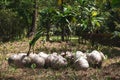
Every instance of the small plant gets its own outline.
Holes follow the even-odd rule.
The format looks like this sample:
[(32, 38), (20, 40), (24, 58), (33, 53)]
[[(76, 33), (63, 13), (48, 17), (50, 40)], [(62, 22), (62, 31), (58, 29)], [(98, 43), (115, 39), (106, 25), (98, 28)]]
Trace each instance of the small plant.
[(10, 72), (15, 73), (17, 69), (17, 67), (15, 66), (11, 66), (13, 67), (9, 66), (9, 72), (12, 73)]
[(35, 71), (36, 65), (34, 62), (31, 66), (32, 69), (35, 75), (34, 78), (34, 80), (36, 80), (36, 76), (37, 76)]
[(36, 42), (42, 35), (44, 30), (41, 28), (40, 28), (33, 38), (29, 43), (29, 49), (27, 55), (28, 56), (29, 56), (31, 48), (33, 49), (33, 54), (34, 52), (34, 47)]
[(31, 66), (32, 69), (34, 70), (36, 68), (36, 64), (34, 62)]

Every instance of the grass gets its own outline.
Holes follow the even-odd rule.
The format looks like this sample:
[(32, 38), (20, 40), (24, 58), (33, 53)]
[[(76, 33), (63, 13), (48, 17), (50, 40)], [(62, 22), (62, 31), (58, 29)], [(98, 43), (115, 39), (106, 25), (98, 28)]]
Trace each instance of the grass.
[[(29, 44), (28, 45), (29, 39), (24, 39), (22, 40), (9, 42), (3, 43), (0, 44), (0, 80), (119, 80), (120, 78), (120, 48), (114, 47), (101, 46), (100, 49), (101, 47), (102, 52), (108, 56), (108, 57), (109, 58), (104, 61), (101, 69), (98, 69), (90, 68), (86, 71), (77, 71), (69, 67), (65, 68), (66, 69), (54, 70), (50, 68), (46, 69), (42, 69), (26, 68), (18, 68), (9, 66), (7, 62), (7, 58), (11, 55), (16, 53), (25, 52), (27, 53)], [(43, 46), (42, 39), (38, 40), (35, 46), (35, 52), (37, 53), (41, 51), (43, 51), (47, 53), (57, 52), (60, 53), (63, 51), (65, 51), (69, 50), (74, 52), (77, 50), (87, 51), (87, 50), (91, 51), (89, 50), (98, 49), (96, 48), (91, 48), (90, 44), (79, 44), (76, 42), (77, 40), (77, 38), (72, 38), (73, 42), (72, 43), (60, 42), (45, 42)], [(56, 38), (55, 36), (54, 38)], [(76, 41), (74, 41), (75, 39)]]

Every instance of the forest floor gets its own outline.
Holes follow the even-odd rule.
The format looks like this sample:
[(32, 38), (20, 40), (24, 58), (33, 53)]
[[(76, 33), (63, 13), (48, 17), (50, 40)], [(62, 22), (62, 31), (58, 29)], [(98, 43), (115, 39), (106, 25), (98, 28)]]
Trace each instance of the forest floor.
[[(103, 68), (97, 69), (97, 68), (95, 69), (90, 67), (88, 70), (84, 71), (80, 70), (81, 71), (77, 71), (71, 68), (72, 67), (66, 67), (68, 68), (58, 70), (54, 70), (50, 68), (46, 69), (41, 69), (23, 68), (18, 68), (12, 67), (8, 65), (7, 60), (9, 56), (16, 53), (25, 52), (27, 53), (29, 46), (29, 40), (27, 39), (22, 39), (24, 40), (10, 42), (2, 43), (1, 41), (0, 46), (0, 80), (120, 80), (120, 48), (116, 47), (99, 46), (101, 47), (98, 48), (107, 56), (107, 59), (103, 62), (102, 67)], [(41, 51), (43, 51), (47, 53), (57, 52), (60, 53), (63, 51), (71, 51), (76, 52), (74, 51), (80, 50), (84, 52), (86, 51), (96, 49), (90, 47), (90, 44), (81, 44), (75, 43), (57, 42), (50, 42), (38, 41), (36, 45), (35, 46), (35, 52), (37, 53)]]

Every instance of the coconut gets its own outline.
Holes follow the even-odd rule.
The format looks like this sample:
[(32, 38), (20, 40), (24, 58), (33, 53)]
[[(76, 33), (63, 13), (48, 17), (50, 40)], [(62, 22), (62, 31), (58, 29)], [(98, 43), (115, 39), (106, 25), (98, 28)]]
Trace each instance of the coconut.
[(87, 59), (89, 63), (92, 67), (96, 67), (100, 68), (104, 59), (105, 59), (105, 57), (103, 53), (96, 50), (93, 50), (92, 52), (87, 55)]
[(51, 67), (52, 64), (51, 64), (54, 59), (57, 58), (57, 54), (50, 54), (45, 61), (45, 66), (46, 68)]
[(36, 67), (41, 68), (43, 68), (45, 64), (45, 59), (36, 54), (32, 54), (32, 52), (29, 56), (31, 59), (31, 64), (36, 64)]
[(59, 54), (55, 52), (54, 52), (51, 54), (57, 56)]
[(89, 63), (88, 62), (85, 58), (81, 57), (77, 59), (74, 64), (74, 68), (77, 70), (87, 70), (89, 67)]
[(8, 60), (9, 65), (12, 65), (13, 67), (13, 65), (17, 67), (23, 67), (25, 65), (23, 65), (21, 60), (22, 60), (25, 55), (26, 57), (26, 54), (24, 53), (18, 53), (20, 54), (15, 54), (9, 57)]
[(66, 56), (66, 53), (64, 52), (63, 51), (60, 55), (64, 57)]
[(27, 55), (27, 53), (20, 53), (17, 55), (22, 57)]
[(76, 60), (81, 57), (87, 59), (86, 54), (80, 51), (77, 51), (75, 54), (75, 60)]
[(72, 59), (74, 56), (72, 52), (67, 51), (66, 54), (66, 56), (65, 57), (69, 59)]
[(38, 53), (38, 55), (46, 60), (49, 55), (43, 52), (39, 52), (41, 53)]
[(59, 55), (53, 59), (51, 63), (51, 67), (54, 69), (58, 69), (63, 68), (67, 66), (67, 60), (60, 55)]
[(31, 58), (29, 56), (25, 56), (22, 60), (22, 64), (26, 67), (30, 67), (31, 65)]
[(74, 63), (74, 56), (72, 52), (67, 51), (66, 54), (65, 58), (67, 59), (69, 65), (70, 65)]
[(65, 58), (68, 59), (72, 59), (74, 56), (72, 52), (67, 51), (66, 53), (62, 52), (60, 55)]

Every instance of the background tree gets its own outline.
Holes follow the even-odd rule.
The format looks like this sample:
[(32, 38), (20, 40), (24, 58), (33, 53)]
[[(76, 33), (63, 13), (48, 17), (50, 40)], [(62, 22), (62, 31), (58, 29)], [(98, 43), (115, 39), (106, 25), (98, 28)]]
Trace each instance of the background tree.
[(31, 26), (28, 32), (28, 37), (30, 37), (34, 35), (37, 27), (37, 21), (38, 9), (38, 3), (37, 5), (38, 1), (39, 0), (34, 0), (33, 5), (34, 3), (33, 7), (33, 11), (32, 16), (33, 14), (32, 19), (32, 21)]

